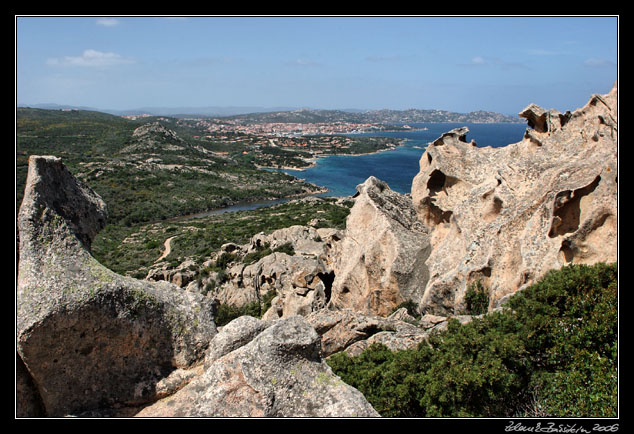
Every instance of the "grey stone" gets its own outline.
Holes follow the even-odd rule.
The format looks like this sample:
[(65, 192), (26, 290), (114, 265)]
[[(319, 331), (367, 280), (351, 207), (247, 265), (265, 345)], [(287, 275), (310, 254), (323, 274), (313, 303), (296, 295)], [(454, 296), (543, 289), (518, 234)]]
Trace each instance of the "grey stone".
[(59, 416), (86, 411), (105, 406), (132, 405), (153, 399), (156, 383), (176, 368), (189, 366), (201, 360), (209, 342), (216, 332), (214, 321), (215, 305), (202, 297), (181, 291), (175, 286), (164, 282), (155, 284), (121, 276), (105, 268), (92, 257), (89, 251), (92, 239), (105, 223), (106, 210), (103, 201), (89, 188), (77, 181), (58, 158), (31, 156), (24, 198), (18, 215), (19, 257), (16, 304), (17, 351), (38, 390), (47, 416)]
[(137, 414), (138, 417), (379, 417), (377, 413), (359, 391), (345, 384), (333, 372), (321, 357), (320, 338), (314, 329), (299, 315), (277, 321), (258, 335), (251, 341), (211, 363), (202, 375), (172, 396), (147, 407)]

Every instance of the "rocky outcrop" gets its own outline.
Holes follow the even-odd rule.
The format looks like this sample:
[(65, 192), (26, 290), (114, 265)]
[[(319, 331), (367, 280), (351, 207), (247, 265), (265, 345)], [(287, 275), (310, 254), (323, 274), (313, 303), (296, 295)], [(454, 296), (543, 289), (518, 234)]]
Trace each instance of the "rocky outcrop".
[(350, 355), (357, 355), (374, 342), (383, 344), (393, 351), (414, 347), (424, 340), (432, 330), (436, 328), (437, 324), (428, 325), (424, 328), (419, 326), (418, 321), (406, 314), (406, 309), (402, 308), (387, 317), (371, 314), (356, 312), (351, 309), (330, 310), (326, 309), (311, 313), (305, 318), (314, 328), (321, 337), (321, 347), (323, 354), (327, 357), (343, 350)]
[(533, 283), (549, 270), (571, 263), (613, 262), (617, 258), (617, 90), (616, 84), (610, 94), (593, 96), (584, 108), (562, 114), (555, 110), (545, 110), (535, 105), (528, 106), (520, 115), (528, 120), (529, 127), (522, 141), (501, 148), (477, 147), (465, 139), (468, 129), (463, 128), (450, 131), (428, 146), (420, 161), (420, 172), (412, 183), (412, 200), (420, 220), (429, 230), (431, 252), (426, 261), (430, 276), (419, 304), (422, 313), (452, 314), (464, 309), (464, 294), (471, 283), (479, 281), (489, 289), (490, 308), (497, 306), (509, 295)]
[(60, 416), (107, 406), (133, 405), (154, 399), (156, 383), (176, 368), (188, 367), (201, 360), (209, 342), (216, 332), (214, 321), (215, 306), (211, 300), (183, 291), (167, 283), (155, 284), (117, 275), (99, 264), (89, 253), (91, 240), (105, 223), (106, 211), (103, 201), (91, 190), (77, 181), (57, 157), (31, 157), (25, 194), (18, 216), (19, 242), (19, 264), (16, 302), (17, 351), (27, 373), (35, 387), (47, 416)]
[(300, 315), (276, 321), (273, 325), (259, 324), (260, 320), (239, 318), (233, 321), (241, 323), (233, 327), (231, 322), (225, 327), (237, 330), (235, 342), (230, 339), (233, 333), (219, 333), (215, 338), (223, 342), (217, 345), (212, 341), (212, 347), (224, 349), (210, 353), (205, 372), (175, 394), (140, 411), (137, 417), (375, 417), (379, 416), (359, 391), (343, 383), (322, 359), (319, 334)]
[[(165, 280), (193, 292), (200, 292), (213, 281), (213, 291), (205, 293), (220, 303), (237, 307), (262, 300), (272, 291), (276, 294), (271, 303), (271, 307), (265, 315), (265, 319), (275, 319), (298, 315), (305, 315), (325, 307), (330, 299), (332, 282), (334, 275), (331, 269), (329, 251), (342, 235), (337, 230), (328, 228), (315, 228), (308, 226), (295, 225), (265, 234), (257, 234), (245, 245), (227, 243), (207, 261), (202, 266), (212, 268), (220, 257), (225, 254), (232, 255), (233, 259), (227, 265), (221, 279), (215, 271), (200, 278), (202, 268), (189, 259), (173, 269), (166, 263), (158, 263), (148, 273), (146, 280), (157, 281)], [(252, 263), (248, 258), (265, 250), (269, 253)], [(290, 254), (277, 250), (285, 248)]]
[[(500, 148), (480, 147), (466, 141), (467, 128), (451, 130), (427, 146), (409, 196), (392, 191), (386, 183), (372, 177), (358, 187), (345, 231), (298, 226), (255, 236), (247, 245), (225, 244), (212, 261), (216, 271), (204, 277), (197, 264), (186, 262), (174, 270), (159, 261), (144, 281), (118, 275), (100, 265), (90, 254), (91, 241), (106, 221), (106, 206), (97, 194), (76, 180), (57, 157), (31, 157), (25, 195), (18, 217), (19, 253), (16, 305), (16, 414), (21, 417), (79, 415), (89, 416), (136, 415), (141, 417), (186, 416), (208, 417), (282, 416), (299, 417), (379, 416), (362, 395), (334, 375), (323, 359), (341, 350), (355, 356), (375, 342), (397, 351), (422, 343), (432, 331), (445, 329), (451, 317), (466, 324), (472, 317), (464, 314), (466, 288), (478, 281), (489, 291), (489, 310), (500, 306), (507, 297), (539, 280), (547, 271), (571, 263), (613, 262), (617, 260), (617, 86), (608, 95), (594, 95), (585, 107), (565, 114), (531, 105), (520, 113), (530, 124), (522, 141)], [(262, 319), (242, 316), (217, 331), (214, 321), (217, 302), (240, 306), (272, 293), (276, 295)], [(414, 320), (403, 308), (393, 312), (404, 301), (414, 301), (423, 317)], [(223, 259), (223, 272), (214, 262)]]
[(333, 236), (333, 229), (323, 228), (315, 228), (310, 226), (294, 225), (287, 228), (278, 229), (267, 235), (263, 233), (255, 235), (252, 239), (247, 249), (246, 253), (251, 253), (264, 246), (269, 246), (272, 250), (287, 244), (291, 246), (296, 254), (321, 258), (324, 259), (328, 252), (328, 247), (327, 240)]
[[(311, 325), (298, 315), (270, 322), (243, 316), (218, 331), (214, 323), (216, 303), (213, 299), (166, 282), (143, 281), (118, 275), (100, 265), (89, 253), (92, 239), (105, 223), (106, 209), (98, 195), (75, 179), (57, 157), (31, 157), (26, 189), (18, 220), (20, 254), (17, 291), (16, 413), (19, 417), (64, 416), (97, 417), (120, 416), (191, 416), (378, 417), (377, 413), (361, 394), (334, 375), (323, 359), (320, 337)], [(320, 277), (290, 273), (293, 282), (310, 286)], [(286, 254), (274, 253), (271, 265), (282, 262)]]
[(408, 300), (418, 301), (423, 295), (423, 290), (428, 278), (426, 261), (430, 253), (429, 239), (424, 226), (418, 219), (410, 198), (394, 191), (383, 181), (371, 177), (358, 187), (354, 205), (347, 219), (346, 229), (341, 241), (334, 246), (332, 254), (335, 278), (333, 283), (330, 307), (334, 309), (349, 308), (359, 312), (388, 316), (401, 303)]

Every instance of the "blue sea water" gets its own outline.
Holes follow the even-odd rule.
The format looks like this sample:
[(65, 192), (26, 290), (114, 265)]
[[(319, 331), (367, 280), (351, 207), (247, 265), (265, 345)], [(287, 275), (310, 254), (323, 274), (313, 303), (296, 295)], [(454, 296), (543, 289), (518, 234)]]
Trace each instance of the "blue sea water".
[(479, 147), (489, 146), (500, 147), (521, 141), (527, 126), (523, 123), (514, 124), (510, 123), (481, 124), (459, 123), (416, 123), (409, 125), (417, 129), (412, 131), (386, 132), (358, 134), (356, 135), (393, 137), (405, 139), (404, 144), (392, 150), (362, 156), (330, 155), (320, 157), (314, 167), (304, 170), (285, 170), (284, 172), (312, 183), (326, 187), (330, 190), (325, 196), (347, 196), (355, 193), (357, 185), (363, 183), (369, 176), (373, 176), (387, 183), (391, 189), (401, 193), (410, 193), (412, 180), (419, 171), (419, 161), (428, 143), (433, 141), (452, 129), (465, 126), (469, 128), (466, 141), (474, 140)]

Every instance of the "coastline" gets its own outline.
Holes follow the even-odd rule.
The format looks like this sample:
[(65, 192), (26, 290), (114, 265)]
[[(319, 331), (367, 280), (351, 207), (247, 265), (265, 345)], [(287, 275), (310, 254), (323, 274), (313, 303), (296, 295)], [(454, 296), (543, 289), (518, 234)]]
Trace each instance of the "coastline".
[(352, 156), (350, 157), (369, 155), (378, 154), (384, 152), (391, 151), (405, 144), (409, 139), (402, 139), (397, 145), (391, 146), (387, 148), (374, 151), (370, 152), (356, 153), (324, 153), (317, 155), (313, 154), (313, 158), (307, 159), (303, 161), (309, 162), (309, 165), (300, 167), (286, 166), (271, 167), (269, 166), (262, 166), (254, 164), (256, 168), (260, 169), (269, 170), (281, 170), (304, 171), (313, 168), (318, 164), (318, 160), (323, 157), (332, 156)]
[(272, 206), (288, 202), (295, 199), (299, 199), (313, 196), (317, 196), (321, 194), (328, 193), (331, 189), (313, 184), (320, 189), (318, 191), (301, 193), (278, 198), (268, 198), (251, 201), (243, 201), (197, 213), (194, 213), (180, 216), (158, 221), (161, 222), (175, 222), (208, 217), (215, 215), (246, 210), (252, 210), (260, 208)]

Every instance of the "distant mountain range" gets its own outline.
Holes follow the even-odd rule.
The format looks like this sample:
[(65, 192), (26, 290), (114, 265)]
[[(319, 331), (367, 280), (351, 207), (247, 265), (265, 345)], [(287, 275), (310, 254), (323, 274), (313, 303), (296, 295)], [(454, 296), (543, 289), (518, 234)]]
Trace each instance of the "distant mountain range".
[(53, 104), (35, 104), (27, 107), (56, 110), (71, 110), (69, 109), (96, 111), (121, 116), (145, 114), (160, 116), (182, 117), (189, 116), (221, 117), (244, 121), (248, 123), (255, 122), (317, 123), (338, 121), (360, 123), (406, 123), (429, 122), (458, 122), (491, 123), (501, 122), (514, 123), (521, 123), (526, 122), (518, 117), (489, 111), (475, 111), (467, 113), (461, 113), (432, 109), (418, 109), (396, 110), (387, 109), (377, 110), (346, 109), (340, 110), (333, 110), (287, 107), (229, 106), (187, 107), (144, 107), (127, 110), (102, 109), (83, 106), (77, 106)]
[(124, 110), (97, 108), (84, 106), (63, 105), (52, 103), (28, 105), (22, 104), (19, 107), (26, 107), (57, 110), (66, 110), (71, 109), (92, 111), (96, 111), (121, 116), (147, 114), (158, 116), (174, 116), (172, 117), (197, 115), (202, 116), (231, 116), (240, 114), (279, 111), (286, 111), (295, 110), (297, 107), (273, 107), (269, 108), (252, 106), (232, 106), (184, 107), (143, 107)]

